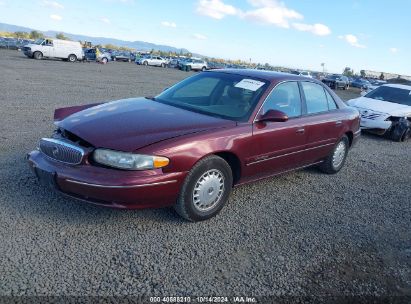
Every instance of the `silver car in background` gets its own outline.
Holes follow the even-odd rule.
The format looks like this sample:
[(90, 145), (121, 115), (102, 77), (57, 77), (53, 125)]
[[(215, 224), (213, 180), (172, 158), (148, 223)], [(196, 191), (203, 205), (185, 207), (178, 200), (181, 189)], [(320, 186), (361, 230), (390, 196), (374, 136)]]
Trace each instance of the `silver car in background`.
[(140, 58), (135, 62), (140, 65), (150, 66), (154, 66), (167, 67), (168, 63), (168, 60), (164, 58), (159, 56), (150, 55), (148, 56), (144, 56)]

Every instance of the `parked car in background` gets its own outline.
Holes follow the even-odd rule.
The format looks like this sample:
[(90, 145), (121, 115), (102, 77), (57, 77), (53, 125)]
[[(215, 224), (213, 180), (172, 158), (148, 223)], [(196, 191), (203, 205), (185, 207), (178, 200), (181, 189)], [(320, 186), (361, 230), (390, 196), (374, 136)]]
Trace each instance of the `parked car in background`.
[(180, 82), (155, 97), (125, 99), (112, 102), (57, 109), (54, 116), (57, 129), (50, 138), (40, 139), (39, 148), (28, 154), (28, 162), (40, 181), (80, 200), (86, 200), (99, 205), (118, 208), (139, 208), (171, 206), (184, 218), (191, 221), (205, 220), (214, 216), (222, 209), (228, 200), (233, 186), (244, 184), (292, 170), (315, 165), (328, 174), (335, 174), (343, 167), (350, 148), (360, 135), (358, 111), (346, 105), (335, 93), (318, 81), (282, 73), (251, 70), (231, 70), (225, 69), (199, 73)]
[(27, 57), (32, 58), (39, 60), (45, 57), (50, 58), (57, 58), (70, 61), (71, 63), (83, 58), (83, 52), (80, 43), (77, 41), (72, 41), (62, 40), (50, 38), (41, 38), (32, 43), (25, 45), (22, 49), (23, 52)]
[(130, 52), (124, 51), (117, 51), (112, 53), (111, 52), (111, 57), (113, 61), (115, 61), (130, 62), (135, 61), (136, 58), (134, 54)]
[(354, 99), (348, 101), (347, 104), (358, 109), (361, 114), (361, 128), (379, 135), (387, 135), (392, 139), (396, 141), (405, 141), (411, 137), (411, 86), (394, 84), (383, 84), (370, 92), (364, 96)]
[(349, 88), (349, 81), (347, 77), (342, 75), (335, 74), (327, 76), (321, 81), (329, 87), (336, 90), (340, 88), (345, 90)]
[(177, 58), (170, 58), (168, 65), (168, 67), (172, 68), (176, 68), (178, 67), (179, 59)]
[(168, 61), (164, 58), (159, 56), (149, 55), (148, 56), (144, 56), (137, 60), (136, 63), (140, 65), (151, 66), (158, 66), (165, 67), (168, 65)]
[(367, 94), (373, 90), (384, 84), (387, 84), (387, 82), (382, 80), (369, 80), (370, 84), (370, 85), (362, 89), (361, 94), (361, 96), (363, 96)]
[(309, 71), (301, 71), (299, 75), (302, 76), (310, 78), (314, 78), (313, 77)]
[(371, 84), (368, 80), (360, 78), (357, 78), (353, 80), (351, 84), (352, 87), (363, 89), (366, 89), (371, 86)]
[(205, 71), (208, 67), (208, 66), (207, 62), (201, 59), (188, 59), (181, 64), (181, 70), (185, 70), (188, 71), (192, 70), (197, 71)]
[(111, 59), (111, 54), (107, 52), (104, 52), (100, 50), (99, 49), (98, 56), (96, 56), (97, 53), (96, 48), (87, 48), (89, 49), (84, 49), (84, 56), (85, 60), (90, 61), (95, 61), (103, 63), (106, 63), (110, 61)]
[(208, 62), (208, 68), (209, 70), (220, 69), (225, 69), (226, 67), (227, 66), (223, 63), (217, 62)]

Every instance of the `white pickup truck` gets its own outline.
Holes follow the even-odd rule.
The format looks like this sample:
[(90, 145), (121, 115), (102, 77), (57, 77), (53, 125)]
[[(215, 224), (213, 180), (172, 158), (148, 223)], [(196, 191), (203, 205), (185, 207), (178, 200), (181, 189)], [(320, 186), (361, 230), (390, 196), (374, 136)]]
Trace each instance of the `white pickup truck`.
[(32, 43), (25, 45), (22, 50), (24, 54), (28, 57), (40, 60), (44, 57), (53, 58), (58, 58), (72, 62), (76, 61), (83, 58), (83, 51), (81, 46), (79, 42), (73, 41), (62, 40), (49, 38), (41, 38)]

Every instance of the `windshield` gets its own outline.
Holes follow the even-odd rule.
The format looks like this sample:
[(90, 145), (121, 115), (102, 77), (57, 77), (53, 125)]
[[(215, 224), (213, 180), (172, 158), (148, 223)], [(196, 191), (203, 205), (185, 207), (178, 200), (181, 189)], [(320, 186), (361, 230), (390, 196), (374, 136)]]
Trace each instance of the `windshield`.
[(365, 97), (374, 99), (384, 101), (411, 106), (411, 90), (404, 89), (391, 87), (387, 86), (380, 86), (374, 90), (369, 93), (365, 95)]
[(186, 79), (163, 92), (155, 98), (156, 101), (195, 112), (236, 121), (247, 121), (255, 107), (259, 99), (268, 86), (268, 82), (263, 80), (248, 77), (235, 74), (216, 72), (202, 72), (202, 73)]
[(45, 39), (41, 38), (36, 40), (33, 42), (33, 44), (40, 45), (44, 40)]

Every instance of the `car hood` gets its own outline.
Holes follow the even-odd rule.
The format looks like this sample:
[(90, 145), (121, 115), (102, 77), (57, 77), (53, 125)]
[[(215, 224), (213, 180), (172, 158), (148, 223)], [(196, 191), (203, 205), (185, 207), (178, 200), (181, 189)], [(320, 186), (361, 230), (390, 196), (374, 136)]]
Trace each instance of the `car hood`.
[(96, 147), (131, 152), (151, 144), (164, 140), (188, 134), (219, 128), (235, 126), (236, 122), (213, 117), (181, 109), (144, 98), (132, 98), (106, 103), (88, 108), (79, 112), (75, 113), (56, 123), (56, 125), (76, 135)]
[(359, 108), (367, 109), (378, 112), (388, 114), (392, 116), (411, 116), (411, 107), (409, 106), (395, 103), (373, 99), (365, 97), (359, 97), (361, 98), (354, 99), (347, 101), (348, 105)]

